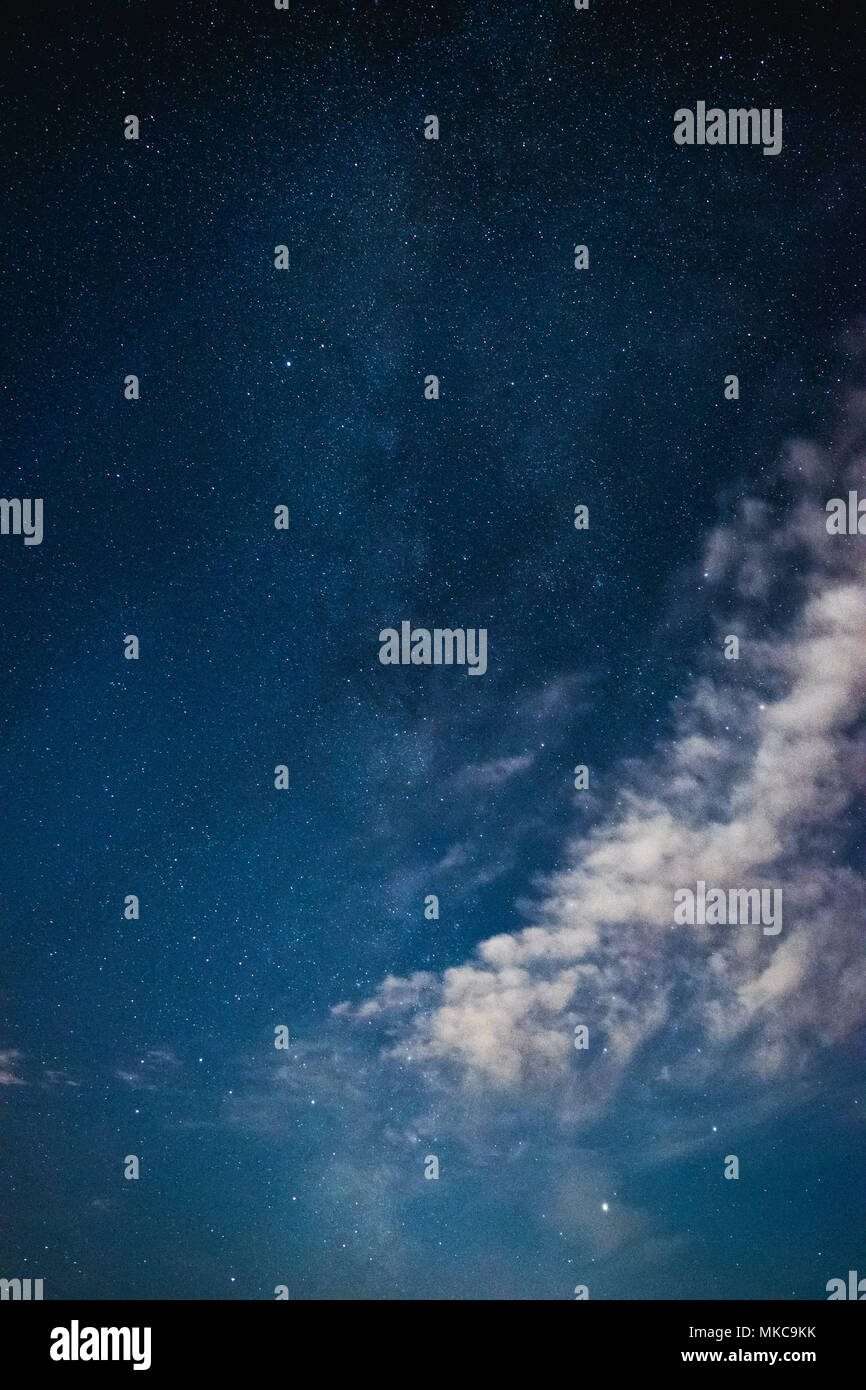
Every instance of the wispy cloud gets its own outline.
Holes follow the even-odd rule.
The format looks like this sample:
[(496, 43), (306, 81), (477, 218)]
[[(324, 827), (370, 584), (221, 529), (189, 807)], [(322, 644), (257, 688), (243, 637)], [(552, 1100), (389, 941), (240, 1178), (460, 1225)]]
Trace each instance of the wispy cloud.
[(19, 1067), (23, 1054), (15, 1049), (8, 1049), (0, 1052), (0, 1085), (22, 1085), (26, 1084), (23, 1079), (18, 1073)]
[[(792, 496), (780, 514), (764, 502), (748, 501), (709, 536), (696, 584), (713, 586), (714, 629), (698, 676), (677, 701), (670, 734), (649, 757), (612, 777), (611, 805), (594, 828), (568, 846), (565, 869), (547, 882), (529, 927), (486, 939), (467, 963), (439, 974), (386, 979), (370, 1000), (336, 1009), (337, 1016), (382, 1027), (381, 1056), (415, 1068), (430, 1084), (447, 1077), (473, 1094), (544, 1096), (568, 1124), (601, 1115), (649, 1046), (664, 1037), (667, 1055), (659, 1084), (705, 1084), (708, 1076), (797, 1077), (826, 1049), (847, 1041), (866, 1018), (866, 977), (862, 944), (866, 902), (863, 875), (846, 861), (845, 819), (866, 784), (866, 739), (860, 723), (866, 692), (866, 539), (827, 536), (825, 499), (863, 483), (866, 407), (854, 396), (841, 438), (829, 452), (803, 442), (790, 446), (782, 472)], [(784, 890), (784, 927), (777, 939), (749, 927), (672, 927), (672, 891), (701, 879), (723, 886), (778, 886)], [(523, 770), (521, 758), (505, 758), (474, 770), (493, 784)], [(590, 1049), (576, 1053), (572, 1031), (580, 1022), (590, 1029)], [(723, 637), (739, 636), (740, 660), (724, 660)]]
[(488, 790), (502, 785), (531, 768), (535, 760), (533, 754), (520, 754), (495, 759), (463, 769), (457, 776), (457, 781), (462, 785)]
[(161, 1047), (148, 1049), (136, 1061), (135, 1065), (116, 1069), (115, 1076), (130, 1088), (155, 1091), (167, 1076), (180, 1070), (183, 1064), (172, 1049)]

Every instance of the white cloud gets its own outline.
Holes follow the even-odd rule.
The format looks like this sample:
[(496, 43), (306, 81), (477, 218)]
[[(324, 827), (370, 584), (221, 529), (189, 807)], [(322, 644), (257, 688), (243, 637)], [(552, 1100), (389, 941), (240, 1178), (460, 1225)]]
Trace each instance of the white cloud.
[(15, 1049), (8, 1049), (0, 1052), (0, 1085), (23, 1085), (27, 1083), (17, 1074), (18, 1066), (23, 1054)]
[(506, 757), (502, 757), (468, 767), (459, 774), (458, 779), (461, 783), (483, 789), (488, 789), (502, 785), (529, 769), (534, 764), (534, 757), (531, 753)]
[[(764, 503), (744, 503), (735, 518), (709, 535), (701, 568), (717, 585), (716, 632), (704, 670), (678, 703), (671, 737), (643, 762), (624, 768), (609, 815), (568, 847), (567, 868), (549, 881), (531, 926), (516, 934), (492, 936), (478, 947), (473, 960), (439, 975), (387, 980), (372, 999), (337, 1011), (360, 1019), (388, 1021), (391, 1056), (410, 1054), (432, 1074), (455, 1076), (472, 1092), (553, 1094), (569, 1118), (592, 1117), (607, 1105), (642, 1047), (663, 1032), (670, 1038), (667, 1075), (688, 1077), (698, 1066), (759, 1077), (799, 1074), (822, 1049), (847, 1041), (866, 1018), (866, 972), (863, 967), (864, 879), (841, 863), (841, 821), (866, 784), (866, 740), (858, 727), (866, 695), (866, 538), (827, 536), (823, 502), (864, 478), (863, 457), (825, 455), (813, 445), (795, 444), (784, 467), (799, 496), (779, 521)], [(784, 891), (784, 924), (779, 937), (767, 937), (757, 927), (673, 928), (672, 892), (699, 879), (724, 887), (779, 887)], [(494, 785), (528, 766), (522, 758), (506, 758), (474, 769)], [(741, 660), (724, 661), (721, 639), (730, 632), (740, 636)], [(590, 1049), (576, 1054), (571, 1040), (575, 1022), (590, 1027)]]

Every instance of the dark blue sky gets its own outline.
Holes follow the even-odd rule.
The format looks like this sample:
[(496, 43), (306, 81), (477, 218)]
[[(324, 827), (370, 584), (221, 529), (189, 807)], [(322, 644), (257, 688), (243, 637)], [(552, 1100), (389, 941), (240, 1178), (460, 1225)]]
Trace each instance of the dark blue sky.
[[(580, 1281), (598, 1298), (823, 1298), (826, 1281), (862, 1261), (863, 918), (861, 537), (827, 541), (823, 502), (863, 476), (862, 348), (865, 113), (861, 29), (841, 6), (637, 5), (453, 5), (81, 4), (15, 7), (4, 22), (3, 496), (44, 498), (44, 543), (2, 535), (0, 890), (3, 1276), (45, 1277), (46, 1297), (267, 1298), (284, 1282), (294, 1298), (567, 1298)], [(676, 938), (657, 916), (657, 893), (722, 869), (734, 884), (784, 884), (791, 924), (777, 942)], [(783, 151), (675, 146), (672, 114), (697, 102), (784, 110)], [(402, 622), (488, 630), (488, 672), (380, 665), (378, 633)], [(575, 1018), (593, 1020), (589, 1077), (569, 1042)], [(740, 665), (720, 661), (722, 634), (742, 633)], [(591, 792), (574, 793), (575, 764), (591, 766)], [(127, 893), (141, 897), (141, 920), (123, 920)], [(574, 244), (589, 245), (590, 270), (574, 271)], [(422, 1179), (426, 1154), (440, 1156), (439, 1182)], [(723, 1156), (735, 1153), (743, 1176), (723, 1181)], [(740, 401), (723, 400), (726, 373), (739, 375)], [(127, 113), (141, 119), (140, 141), (122, 139)], [(274, 791), (275, 765), (290, 767), (290, 792)], [(425, 894), (440, 895), (440, 920), (424, 920)], [(140, 376), (141, 400), (123, 399), (126, 374)], [(590, 530), (573, 529), (575, 504), (590, 506)], [(140, 637), (139, 661), (123, 660), (125, 634)], [(275, 245), (289, 245), (290, 271), (274, 271)], [(124, 1181), (123, 1156), (135, 1153), (143, 1175)], [(428, 373), (440, 376), (440, 400), (423, 399)], [(278, 1023), (290, 1028), (289, 1052), (272, 1047)]]

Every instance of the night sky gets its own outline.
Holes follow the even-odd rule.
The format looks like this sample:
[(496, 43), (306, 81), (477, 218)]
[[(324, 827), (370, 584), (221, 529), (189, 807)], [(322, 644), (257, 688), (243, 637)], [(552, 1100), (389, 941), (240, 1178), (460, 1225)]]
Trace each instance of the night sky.
[[(673, 3), (333, 3), (208, 0), (11, 6), (3, 30), (2, 496), (45, 499), (42, 544), (0, 534), (0, 1277), (44, 1278), (46, 1299), (272, 1299), (281, 1284), (293, 1299), (569, 1299), (585, 1284), (591, 1299), (824, 1299), (826, 1282), (864, 1264), (866, 536), (829, 536), (824, 503), (866, 484), (866, 118), (863, 23), (843, 5)], [(698, 883), (784, 889), (784, 926), (673, 926), (673, 890)], [(782, 109), (783, 150), (676, 145), (673, 112), (696, 105)], [(487, 632), (488, 668), (381, 664), (379, 632), (402, 623)]]

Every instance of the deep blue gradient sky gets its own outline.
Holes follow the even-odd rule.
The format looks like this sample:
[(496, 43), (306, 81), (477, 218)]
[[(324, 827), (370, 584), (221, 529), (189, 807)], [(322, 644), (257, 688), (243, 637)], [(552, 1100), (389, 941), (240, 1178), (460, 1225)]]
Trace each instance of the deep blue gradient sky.
[[(268, 1298), (284, 1282), (294, 1298), (569, 1298), (580, 1281), (594, 1298), (824, 1298), (825, 1281), (863, 1263), (863, 1019), (850, 943), (863, 924), (863, 649), (851, 643), (837, 681), (851, 692), (826, 741), (852, 781), (837, 805), (819, 778), (783, 835), (772, 882), (797, 865), (790, 930), (826, 911), (759, 996), (751, 988), (788, 936), (736, 970), (749, 1023), (718, 1025), (713, 943), (645, 949), (639, 913), (597, 948), (592, 1007), (629, 995), (635, 1041), (589, 1089), (528, 1068), (507, 1084), (442, 1038), (443, 972), (472, 962), (477, 944), (563, 913), (549, 875), (576, 872), (584, 837), (623, 816), (629, 789), (662, 786), (695, 834), (736, 811), (727, 800), (751, 763), (750, 714), (789, 693), (804, 601), (839, 584), (863, 585), (857, 536), (822, 554), (790, 522), (801, 504), (823, 532), (823, 504), (854, 467), (850, 432), (864, 425), (845, 393), (861, 385), (866, 147), (862, 27), (839, 6), (682, 4), (346, 4), (70, 4), (41, 13), (15, 5), (4, 30), (3, 496), (44, 498), (44, 543), (0, 536), (0, 786), (2, 1276), (45, 1277), (47, 1298)], [(783, 152), (676, 147), (672, 113), (696, 102), (784, 109)], [(401, 623), (488, 629), (488, 673), (380, 665), (378, 632)], [(699, 804), (671, 778), (680, 714), (701, 688), (726, 751)], [(718, 652), (735, 610), (752, 642), (736, 698), (746, 743), (733, 747)], [(829, 441), (841, 450), (820, 468), (781, 466), (788, 440)], [(416, 976), (398, 1010), (372, 1003), (383, 980)], [(573, 792), (574, 764), (591, 765), (591, 792)], [(123, 1180), (123, 1156), (141, 1156), (140, 1181)], [(423, 1181), (425, 1154), (440, 1155), (440, 1181)], [(289, 1025), (291, 1051), (274, 1052), (273, 1027)], [(125, 894), (140, 895), (141, 920), (123, 920)], [(127, 373), (141, 377), (141, 401), (122, 398)], [(126, 633), (140, 636), (140, 661), (122, 659)], [(728, 1153), (740, 1155), (742, 1178), (720, 1178)], [(590, 246), (590, 270), (572, 268), (574, 244)], [(140, 116), (141, 140), (122, 139), (126, 114)], [(440, 376), (441, 400), (423, 400), (426, 374)], [(726, 373), (739, 374), (740, 401), (722, 397)], [(589, 532), (572, 527), (576, 503), (590, 506)], [(441, 920), (424, 920), (424, 894), (436, 892)], [(439, 115), (440, 141), (422, 138), (427, 114)], [(290, 246), (291, 270), (274, 271), (278, 243)], [(289, 532), (273, 529), (278, 503), (290, 507)], [(280, 763), (290, 767), (290, 792), (272, 787)], [(528, 1014), (526, 1058), (541, 1036)]]

